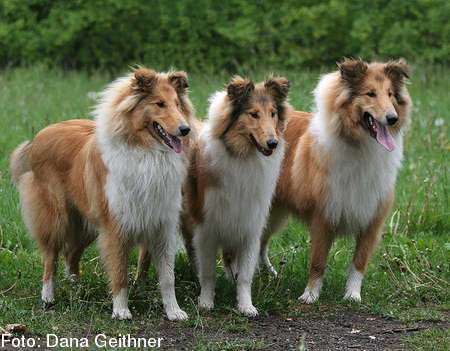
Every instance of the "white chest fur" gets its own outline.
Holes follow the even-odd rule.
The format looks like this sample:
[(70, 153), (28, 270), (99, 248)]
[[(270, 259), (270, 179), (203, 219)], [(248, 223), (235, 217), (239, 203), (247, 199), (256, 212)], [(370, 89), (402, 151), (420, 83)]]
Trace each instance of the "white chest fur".
[(270, 209), (271, 201), (276, 185), (284, 152), (284, 142), (280, 142), (279, 146), (271, 156), (267, 157), (258, 153), (246, 159), (241, 159), (231, 156), (227, 151), (221, 141), (206, 138), (205, 143), (207, 147), (203, 151), (209, 167), (220, 177), (219, 186), (207, 189), (204, 207), (205, 214), (204, 229), (212, 231), (214, 235), (219, 236), (223, 245), (241, 242), (250, 236), (260, 235), (266, 223), (267, 216)]
[(396, 136), (397, 148), (390, 153), (375, 141), (371, 139), (364, 145), (357, 147), (350, 145), (339, 139), (331, 137), (325, 146), (330, 158), (328, 185), (329, 192), (325, 201), (326, 205), (325, 210), (326, 215), (330, 221), (345, 231), (356, 231), (365, 229), (373, 219), (379, 206), (394, 188), (396, 178), (402, 159), (402, 135)]
[(177, 154), (169, 150), (165, 151), (159, 150), (147, 150), (136, 148), (132, 148), (126, 145), (110, 143), (107, 147), (102, 144), (102, 158), (108, 170), (105, 190), (109, 208), (126, 233), (131, 233), (135, 235), (148, 234), (157, 229), (161, 224), (170, 221), (177, 222), (182, 202), (181, 187), (186, 175), (186, 167), (183, 154)]

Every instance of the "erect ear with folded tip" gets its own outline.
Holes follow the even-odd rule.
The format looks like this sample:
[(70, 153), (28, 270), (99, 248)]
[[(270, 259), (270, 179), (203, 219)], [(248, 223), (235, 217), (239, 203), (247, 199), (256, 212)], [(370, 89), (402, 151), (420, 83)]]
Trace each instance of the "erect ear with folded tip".
[(189, 89), (188, 77), (187, 73), (183, 71), (178, 71), (176, 72), (171, 72), (168, 77), (170, 84), (174, 87), (178, 94), (182, 95), (187, 93), (188, 87)]
[(153, 88), (157, 78), (157, 73), (153, 70), (145, 68), (139, 68), (134, 71), (134, 77), (132, 81), (132, 89), (140, 93), (150, 93)]
[(289, 80), (283, 77), (274, 77), (267, 79), (264, 84), (264, 85), (267, 90), (273, 97), (277, 103), (281, 103), (287, 99), (289, 93), (290, 85), (290, 84)]
[(406, 61), (404, 59), (400, 59), (396, 61), (391, 61), (386, 64), (385, 69), (384, 69), (386, 74), (391, 80), (400, 83), (404, 83), (405, 79), (409, 79), (410, 75), (410, 68)]
[(227, 94), (231, 101), (241, 101), (249, 97), (255, 88), (254, 84), (251, 80), (243, 78), (239, 76), (234, 76), (230, 82), (227, 86)]
[(345, 58), (344, 60), (338, 63), (338, 67), (340, 72), (341, 78), (350, 86), (355, 86), (359, 84), (363, 80), (368, 68), (368, 64), (360, 59), (351, 59)]

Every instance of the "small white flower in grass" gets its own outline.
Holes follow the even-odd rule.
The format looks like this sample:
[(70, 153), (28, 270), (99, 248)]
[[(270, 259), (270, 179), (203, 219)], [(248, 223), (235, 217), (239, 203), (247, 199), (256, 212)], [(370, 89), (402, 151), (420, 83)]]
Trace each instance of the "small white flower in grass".
[(439, 118), (434, 121), (434, 125), (437, 127), (440, 127), (444, 125), (445, 124), (445, 120), (443, 118)]

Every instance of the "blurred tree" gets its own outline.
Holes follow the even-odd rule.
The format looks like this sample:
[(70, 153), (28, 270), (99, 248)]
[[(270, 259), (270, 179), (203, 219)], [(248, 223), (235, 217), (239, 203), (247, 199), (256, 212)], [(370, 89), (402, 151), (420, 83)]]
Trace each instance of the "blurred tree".
[(193, 0), (177, 1), (145, 0), (0, 0), (0, 67), (38, 63), (76, 68), (117, 70), (131, 64), (142, 63), (158, 68), (178, 67), (183, 69), (216, 71), (220, 70), (235, 71), (238, 67), (253, 68), (263, 66), (290, 68), (329, 64), (345, 56), (359, 56), (369, 59), (386, 59), (402, 56), (412, 61), (448, 64), (450, 55), (450, 1), (446, 0), (287, 0), (283, 1)]

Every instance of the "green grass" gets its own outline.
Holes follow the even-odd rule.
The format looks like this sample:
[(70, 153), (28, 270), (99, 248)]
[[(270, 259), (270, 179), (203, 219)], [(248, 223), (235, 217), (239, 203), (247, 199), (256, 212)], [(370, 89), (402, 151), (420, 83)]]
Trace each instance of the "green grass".
[(405, 342), (407, 346), (413, 350), (418, 350), (441, 351), (448, 351), (450, 343), (450, 330), (431, 329), (426, 331), (418, 333), (410, 338), (405, 338)]
[[(119, 322), (110, 320), (111, 304), (107, 282), (95, 245), (88, 250), (82, 261), (83, 276), (80, 285), (73, 286), (59, 273), (56, 295), (58, 303), (52, 312), (43, 312), (39, 299), (42, 268), (36, 246), (27, 233), (21, 218), (17, 192), (11, 184), (8, 168), (8, 157), (14, 147), (50, 123), (78, 117), (88, 117), (93, 103), (88, 96), (88, 92), (100, 90), (111, 78), (101, 74), (68, 73), (37, 68), (11, 70), (0, 73), (0, 229), (0, 326), (10, 323), (25, 323), (33, 334), (57, 333), (62, 335), (107, 333), (111, 334), (144, 331), (150, 333), (160, 324), (162, 311), (154, 270), (151, 270), (150, 283), (131, 291), (130, 304), (137, 322)], [(424, 320), (444, 320), (449, 307), (450, 256), (449, 163), (450, 88), (449, 69), (436, 67), (424, 69), (417, 66), (410, 88), (414, 103), (412, 124), (405, 142), (405, 158), (396, 189), (396, 206), (386, 226), (385, 238), (370, 265), (362, 292), (363, 303), (359, 305), (342, 302), (347, 264), (350, 260), (353, 243), (350, 239), (339, 240), (332, 248), (326, 277), (319, 304), (394, 317), (409, 323)], [(262, 315), (277, 313), (288, 316), (302, 316), (297, 299), (303, 290), (307, 279), (309, 236), (301, 224), (294, 221), (283, 234), (276, 237), (271, 246), (271, 255), (280, 275), (278, 280), (263, 274), (255, 278), (253, 291), (254, 303)], [(234, 288), (224, 278), (221, 269), (218, 278), (216, 313), (206, 316), (197, 313), (196, 304), (199, 287), (183, 253), (177, 257), (176, 284), (179, 303), (192, 317), (185, 325), (200, 331), (205, 322), (232, 332), (244, 332), (251, 327), (251, 322), (239, 316), (234, 309)], [(291, 101), (297, 109), (310, 110), (312, 102), (311, 93), (319, 72), (284, 72), (293, 83)], [(205, 116), (209, 94), (223, 86), (229, 77), (206, 77), (194, 74), (191, 78), (191, 97), (199, 116)], [(250, 349), (258, 347), (257, 342), (250, 340), (241, 344), (214, 342), (199, 337), (195, 349)], [(423, 339), (419, 336), (409, 339), (411, 347), (448, 338), (448, 332), (435, 330), (426, 334)], [(129, 276), (135, 272), (136, 258), (134, 254)]]

